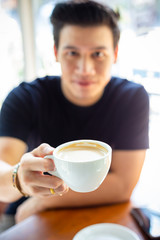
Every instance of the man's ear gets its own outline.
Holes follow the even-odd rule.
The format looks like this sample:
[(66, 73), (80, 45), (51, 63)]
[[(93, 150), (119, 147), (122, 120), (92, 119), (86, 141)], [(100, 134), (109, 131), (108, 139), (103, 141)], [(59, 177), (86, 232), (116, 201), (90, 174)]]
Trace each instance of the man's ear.
[(58, 52), (56, 47), (54, 43), (54, 53), (57, 63), (58, 61)]
[(114, 63), (118, 62), (117, 61), (118, 55), (118, 44), (115, 48), (114, 53)]

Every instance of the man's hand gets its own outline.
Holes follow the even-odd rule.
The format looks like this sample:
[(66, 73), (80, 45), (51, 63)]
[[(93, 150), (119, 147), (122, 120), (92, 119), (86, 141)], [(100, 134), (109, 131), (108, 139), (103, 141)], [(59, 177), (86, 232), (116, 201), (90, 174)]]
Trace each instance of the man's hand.
[[(63, 180), (54, 176), (46, 175), (43, 174), (43, 172), (54, 171), (55, 167), (53, 159), (49, 159), (43, 158), (47, 155), (49, 155), (53, 153), (54, 149), (49, 145), (44, 143), (45, 144), (42, 144), (31, 152), (27, 153), (23, 155), (20, 162), (20, 166), (18, 170), (18, 178), (21, 189), (24, 193), (30, 196), (34, 196), (38, 197), (51, 195), (53, 193), (56, 195), (61, 195), (69, 190), (67, 186), (63, 181)], [(54, 190), (55, 191), (51, 193), (50, 189)]]

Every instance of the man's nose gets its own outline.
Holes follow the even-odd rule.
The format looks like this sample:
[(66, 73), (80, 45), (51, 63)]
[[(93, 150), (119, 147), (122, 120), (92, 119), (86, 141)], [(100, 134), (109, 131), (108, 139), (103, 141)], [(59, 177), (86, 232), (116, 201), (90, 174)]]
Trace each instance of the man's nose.
[(77, 65), (77, 69), (76, 67), (77, 73), (78, 73), (82, 75), (92, 75), (96, 72), (95, 71), (93, 60), (88, 57), (82, 57), (78, 60)]

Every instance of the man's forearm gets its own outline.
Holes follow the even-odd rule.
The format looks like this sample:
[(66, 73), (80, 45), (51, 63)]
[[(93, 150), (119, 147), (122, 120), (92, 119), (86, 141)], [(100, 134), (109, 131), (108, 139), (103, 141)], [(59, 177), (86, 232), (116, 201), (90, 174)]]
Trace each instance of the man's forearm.
[(7, 202), (12, 202), (17, 200), (22, 196), (17, 189), (14, 188), (12, 182), (12, 178), (13, 166), (10, 165), (2, 161), (0, 161), (0, 180), (1, 178), (0, 185), (0, 201)]
[(102, 184), (98, 189), (92, 192), (88, 193), (79, 193), (71, 191), (70, 189), (68, 193), (67, 193), (62, 196), (54, 196), (47, 198), (43, 198), (41, 204), (42, 204), (44, 208), (59, 208), (72, 207), (91, 206), (98, 205), (107, 204), (126, 201), (129, 200), (130, 195), (126, 192), (124, 187), (122, 183), (118, 177), (113, 173), (110, 173)]

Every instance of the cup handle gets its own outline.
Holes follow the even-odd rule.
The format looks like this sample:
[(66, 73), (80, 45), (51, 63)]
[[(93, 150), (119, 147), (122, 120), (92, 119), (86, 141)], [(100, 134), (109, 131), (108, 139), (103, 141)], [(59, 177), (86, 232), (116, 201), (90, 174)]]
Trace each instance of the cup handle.
[[(54, 171), (48, 171), (48, 173), (57, 177), (61, 179), (62, 179), (57, 170), (57, 169)], [(47, 158), (52, 159), (54, 160), (53, 155), (47, 155), (43, 158)]]

